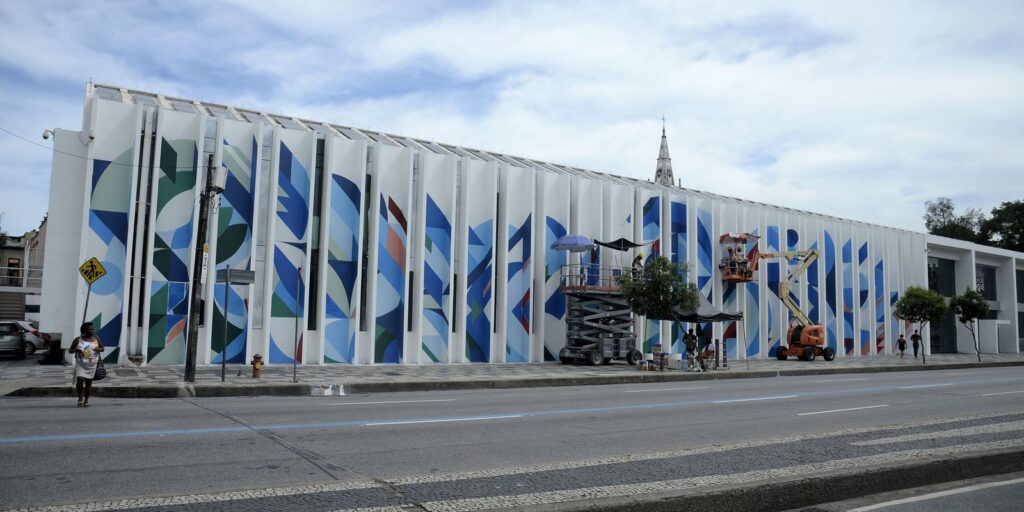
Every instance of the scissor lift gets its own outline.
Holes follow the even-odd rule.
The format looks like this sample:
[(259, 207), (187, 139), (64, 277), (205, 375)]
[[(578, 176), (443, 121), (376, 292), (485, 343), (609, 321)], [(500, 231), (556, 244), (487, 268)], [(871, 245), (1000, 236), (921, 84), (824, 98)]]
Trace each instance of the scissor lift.
[(580, 362), (586, 362), (592, 365), (600, 365), (615, 359), (626, 359), (628, 364), (634, 365), (644, 357), (636, 348), (636, 334), (634, 330), (634, 316), (621, 292), (617, 281), (623, 269), (585, 265), (567, 265), (562, 267), (560, 289), (567, 297), (567, 333), (566, 344), (559, 354), (560, 361), (565, 364)]

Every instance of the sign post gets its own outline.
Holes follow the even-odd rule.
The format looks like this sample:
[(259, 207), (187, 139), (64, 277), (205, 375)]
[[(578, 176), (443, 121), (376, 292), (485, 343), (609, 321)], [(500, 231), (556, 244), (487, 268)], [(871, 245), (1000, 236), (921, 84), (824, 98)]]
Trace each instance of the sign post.
[(221, 379), (224, 383), (226, 376), (226, 349), (228, 342), (228, 323), (227, 318), (229, 314), (230, 286), (233, 284), (248, 285), (254, 283), (255, 279), (255, 272), (250, 270), (240, 270), (229, 268), (218, 269), (216, 273), (216, 283), (224, 283), (224, 312), (222, 322), (222, 345), (220, 353), (221, 361)]
[(87, 289), (87, 295), (83, 312), (82, 324), (86, 323), (88, 306), (91, 293), (91, 287), (93, 283), (108, 273), (97, 258), (93, 257), (82, 264), (79, 268), (79, 272), (88, 284)]

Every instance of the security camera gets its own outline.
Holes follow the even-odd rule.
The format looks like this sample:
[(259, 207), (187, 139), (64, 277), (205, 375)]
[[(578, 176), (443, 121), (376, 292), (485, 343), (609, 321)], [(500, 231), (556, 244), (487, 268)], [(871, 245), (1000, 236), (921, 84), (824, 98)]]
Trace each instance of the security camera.
[(48, 140), (49, 139), (52, 132), (50, 131), (52, 130), (44, 130), (43, 134), (42, 132), (42, 137), (44, 140)]
[(90, 140), (94, 140), (95, 138), (95, 132), (92, 130), (90, 130), (88, 135)]

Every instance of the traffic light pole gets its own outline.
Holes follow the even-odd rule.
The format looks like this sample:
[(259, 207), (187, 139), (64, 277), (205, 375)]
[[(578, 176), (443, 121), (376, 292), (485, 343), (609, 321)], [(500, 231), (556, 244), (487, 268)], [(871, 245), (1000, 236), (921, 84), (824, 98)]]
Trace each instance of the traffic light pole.
[(199, 212), (199, 219), (193, 264), (193, 270), (192, 283), (190, 289), (190, 304), (186, 348), (185, 374), (184, 378), (185, 382), (195, 383), (196, 359), (199, 321), (201, 313), (201, 290), (203, 279), (203, 260), (208, 238), (208, 220), (210, 203), (213, 196), (212, 187), (214, 164), (214, 156), (210, 154), (208, 160), (204, 186), (201, 196)]

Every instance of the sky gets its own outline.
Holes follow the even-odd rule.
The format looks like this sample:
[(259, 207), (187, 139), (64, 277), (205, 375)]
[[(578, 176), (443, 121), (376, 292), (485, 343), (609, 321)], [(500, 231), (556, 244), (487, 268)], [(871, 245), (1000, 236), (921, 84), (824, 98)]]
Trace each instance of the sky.
[(43, 129), (80, 129), (86, 82), (108, 84), (461, 145), (643, 179), (653, 179), (664, 117), (675, 176), (688, 188), (922, 232), (925, 200), (951, 196), (959, 209), (979, 208), (986, 212), (1003, 202), (1024, 198), (1024, 1), (721, 2), (505, 1), (193, 1), (59, 2), (6, 0), (0, 3), (0, 127), (29, 141), (0, 130), (0, 227), (15, 235), (37, 227), (47, 210), (51, 155)]

